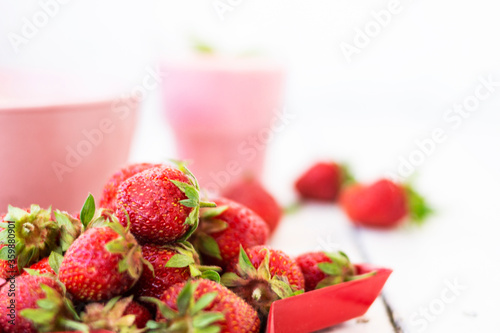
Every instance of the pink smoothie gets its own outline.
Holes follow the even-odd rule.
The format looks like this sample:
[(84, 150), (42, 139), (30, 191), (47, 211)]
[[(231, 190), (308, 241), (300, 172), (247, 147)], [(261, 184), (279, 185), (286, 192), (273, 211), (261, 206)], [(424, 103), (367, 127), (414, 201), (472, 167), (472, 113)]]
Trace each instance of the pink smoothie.
[(242, 176), (251, 175), (260, 178), (263, 170), (266, 145), (270, 137), (274, 136), (273, 127), (281, 111), (284, 73), (280, 66), (263, 60), (244, 58), (239, 59), (208, 56), (182, 62), (170, 62), (163, 65), (164, 77), (163, 93), (167, 120), (176, 137), (178, 158), (191, 161), (190, 168), (199, 180), (201, 185), (211, 192), (216, 192)]

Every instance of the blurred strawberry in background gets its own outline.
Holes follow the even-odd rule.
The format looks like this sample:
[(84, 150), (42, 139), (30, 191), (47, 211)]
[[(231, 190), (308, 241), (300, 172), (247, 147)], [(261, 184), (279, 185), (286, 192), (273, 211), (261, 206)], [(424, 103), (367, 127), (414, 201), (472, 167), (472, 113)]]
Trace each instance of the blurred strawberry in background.
[(277, 201), (264, 187), (259, 181), (252, 177), (246, 177), (235, 183), (223, 191), (222, 195), (225, 197), (242, 204), (257, 213), (266, 223), (269, 227), (271, 235), (277, 227), (282, 217), (283, 212), (281, 207)]
[(296, 189), (302, 199), (310, 200), (329, 201), (335, 201), (342, 187), (346, 184), (353, 181), (353, 179), (347, 167), (332, 161), (319, 162), (313, 165), (298, 178), (295, 184)]
[(426, 200), (408, 185), (399, 184), (387, 179), (381, 179), (372, 184), (367, 185), (361, 184), (355, 184), (347, 188), (342, 192), (340, 200), (341, 206), (352, 222), (358, 225), (379, 228), (392, 228), (397, 226), (404, 221), (404, 217), (409, 217), (413, 221), (417, 223), (422, 223), (432, 211), (425, 201)]

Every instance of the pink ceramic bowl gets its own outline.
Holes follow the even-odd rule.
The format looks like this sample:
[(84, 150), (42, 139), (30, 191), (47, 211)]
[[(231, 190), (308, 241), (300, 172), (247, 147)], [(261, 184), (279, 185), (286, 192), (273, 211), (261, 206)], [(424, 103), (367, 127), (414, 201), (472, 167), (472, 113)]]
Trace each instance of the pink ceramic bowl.
[(6, 211), (9, 204), (22, 207), (26, 207), (33, 203), (46, 207), (74, 212), (79, 210), (89, 192), (98, 199), (103, 185), (113, 172), (127, 162), (138, 106), (129, 100), (117, 100), (90, 101), (74, 103), (48, 104), (19, 101), (19, 96), (15, 96), (11, 101), (0, 83), (0, 214)]

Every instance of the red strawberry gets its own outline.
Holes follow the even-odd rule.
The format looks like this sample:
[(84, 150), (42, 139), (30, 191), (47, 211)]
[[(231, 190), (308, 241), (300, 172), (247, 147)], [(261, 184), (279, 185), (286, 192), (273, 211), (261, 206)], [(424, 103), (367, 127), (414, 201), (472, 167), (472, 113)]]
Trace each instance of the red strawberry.
[(370, 185), (364, 185), (358, 184), (350, 186), (343, 191), (341, 198), (341, 204), (343, 209), (349, 217), (354, 223), (362, 226), (382, 228), (390, 228), (395, 227), (402, 222), (407, 215), (417, 222), (423, 221), (432, 211), (426, 204), (424, 199), (410, 187), (398, 184), (386, 179), (382, 179)]
[[(13, 278), (21, 273), (20, 272), (17, 264), (17, 260), (14, 249), (12, 246), (9, 254), (8, 249), (8, 244), (0, 244), (0, 255), (7, 260), (0, 259), (0, 278), (5, 279)], [(6, 229), (0, 228), (0, 233)], [(1, 250), (5, 248), (8, 250)]]
[[(51, 274), (55, 275), (56, 274), (49, 264), (49, 258), (47, 257), (34, 264), (29, 267), (30, 270), (38, 272), (38, 274), (42, 275), (43, 274)], [(29, 273), (30, 272), (25, 270), (21, 275), (23, 276), (28, 275), (32, 275)]]
[(151, 243), (162, 244), (188, 238), (197, 226), (200, 206), (206, 205), (200, 202), (198, 183), (194, 177), (182, 164), (180, 167), (182, 171), (165, 167), (157, 167), (143, 171), (129, 178), (120, 185), (117, 195), (117, 215), (123, 226), (130, 222), (131, 231), (142, 245)]
[(169, 327), (172, 331), (187, 332), (189, 326), (194, 332), (247, 333), (258, 333), (260, 328), (260, 321), (255, 310), (227, 288), (213, 281), (202, 279), (195, 281), (190, 281), (174, 285), (167, 290), (160, 300), (148, 299), (158, 305), (157, 321), (153, 328), (165, 332)]
[(303, 254), (297, 257), (296, 261), (304, 275), (305, 281), (305, 292), (329, 286), (348, 281), (356, 280), (362, 278), (373, 275), (373, 273), (370, 273), (362, 275), (356, 275), (356, 269), (351, 263), (348, 257), (345, 253), (339, 251), (334, 253), (322, 252), (312, 252)]
[[(33, 205), (28, 209), (24, 210), (16, 207), (9, 206), (8, 212), (0, 224), (1, 231), (0, 234), (0, 277), (5, 278), (20, 274), (23, 268), (28, 266), (49, 255), (51, 251), (57, 248), (57, 240), (59, 228), (56, 222), (52, 220), (50, 209), (46, 210), (41, 209), (38, 205)], [(16, 248), (14, 253), (14, 243)]]
[(134, 323), (136, 327), (141, 329), (145, 327), (146, 327), (147, 322), (152, 319), (152, 316), (148, 309), (144, 306), (134, 301), (131, 301), (125, 310), (124, 315), (134, 315), (135, 317)]
[(282, 216), (282, 209), (274, 197), (256, 180), (252, 178), (246, 178), (225, 189), (222, 196), (237, 202), (249, 208), (258, 214), (267, 224), (269, 227), (271, 235), (276, 228)]
[(133, 291), (136, 296), (147, 296), (160, 298), (166, 289), (175, 284), (186, 281), (192, 277), (203, 276), (206, 271), (220, 270), (218, 267), (200, 266), (197, 254), (189, 243), (184, 242), (173, 245), (166, 245), (162, 246), (156, 245), (144, 245), (142, 248), (143, 257), (151, 264), (154, 269), (154, 274), (150, 269), (145, 269)]
[(133, 236), (118, 223), (113, 222), (107, 226), (88, 229), (71, 245), (65, 255), (58, 272), (60, 280), (75, 299), (82, 301), (95, 301), (106, 300), (123, 293), (130, 289), (140, 277), (143, 267), (143, 260), (140, 247)]
[(250, 304), (261, 314), (265, 316), (269, 313), (270, 305), (276, 300), (296, 295), (302, 293), (304, 288), (304, 277), (297, 263), (290, 257), (281, 251), (268, 248), (264, 246), (256, 246), (245, 250), (241, 247), (238, 261), (234, 261), (227, 269), (227, 273), (222, 276), (222, 283), (228, 287)]
[(253, 211), (237, 203), (227, 199), (222, 198), (214, 200), (217, 208), (206, 208), (202, 210), (200, 227), (196, 232), (193, 238), (193, 242), (195, 246), (208, 262), (215, 264), (224, 268), (227, 264), (238, 257), (240, 246), (247, 248), (258, 245), (264, 245), (267, 241), (269, 232), (266, 223)]
[[(55, 280), (48, 277), (38, 276), (18, 276), (8, 281), (0, 290), (0, 308), (2, 309), (0, 317), (0, 332), (9, 333), (19, 332), (34, 333), (39, 331), (32, 320), (26, 318), (32, 318), (31, 314), (33, 310), (25, 311), (28, 309), (36, 309), (41, 307), (36, 302), (48, 297), (47, 293), (55, 294), (52, 296), (61, 296), (62, 289)], [(56, 313), (61, 317), (64, 316), (60, 313)], [(42, 307), (41, 311), (45, 311)]]
[(301, 198), (306, 199), (325, 201), (334, 201), (336, 200), (342, 186), (347, 182), (352, 181), (352, 177), (347, 168), (334, 162), (319, 162), (314, 165), (303, 174), (300, 177), (295, 183), (295, 187)]
[(102, 208), (106, 208), (115, 211), (116, 209), (116, 198), (118, 189), (121, 184), (126, 180), (134, 175), (143, 171), (160, 165), (159, 164), (143, 163), (137, 164), (132, 164), (125, 167), (121, 169), (112, 176), (104, 186), (99, 205)]
[(102, 329), (114, 332), (135, 332), (139, 333), (144, 331), (140, 329), (145, 327), (147, 322), (152, 319), (151, 313), (143, 306), (132, 300), (132, 296), (125, 298), (120, 298), (119, 296), (112, 299), (105, 304), (101, 303), (91, 303), (86, 306), (84, 312), (80, 315), (83, 323), (91, 330), (95, 330)]

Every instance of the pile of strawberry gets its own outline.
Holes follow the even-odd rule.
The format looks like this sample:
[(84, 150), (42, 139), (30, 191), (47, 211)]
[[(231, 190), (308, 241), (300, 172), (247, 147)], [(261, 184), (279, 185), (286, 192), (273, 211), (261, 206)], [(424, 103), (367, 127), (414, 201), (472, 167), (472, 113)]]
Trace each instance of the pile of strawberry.
[(69, 331), (96, 332), (103, 329), (115, 332), (258, 332), (265, 329), (266, 318), (272, 302), (312, 290), (363, 277), (356, 270), (344, 253), (312, 252), (293, 258), (279, 250), (266, 246), (269, 235), (281, 216), (281, 211), (274, 200), (271, 205), (260, 206), (256, 197), (239, 200), (256, 207), (255, 211), (228, 198), (217, 198), (212, 201), (202, 200), (197, 180), (182, 163), (175, 167), (150, 164), (135, 164), (118, 171), (105, 186), (98, 207), (90, 194), (79, 214), (40, 209), (36, 204), (25, 210), (10, 206), (0, 225), (0, 332), (46, 332)]

